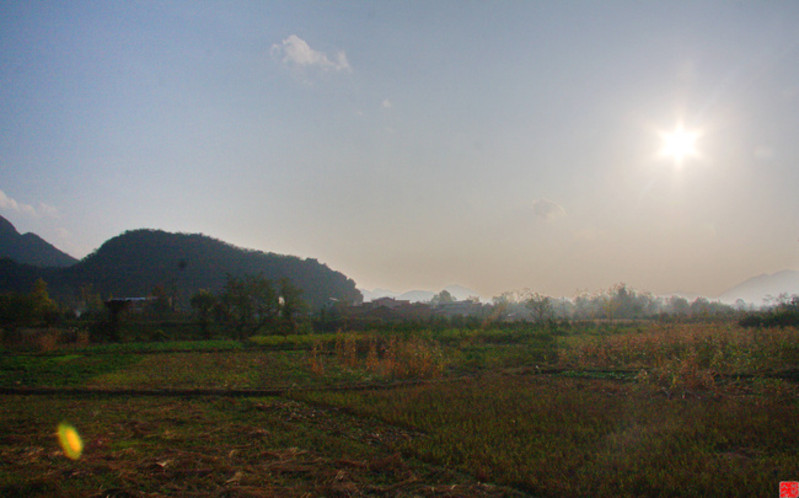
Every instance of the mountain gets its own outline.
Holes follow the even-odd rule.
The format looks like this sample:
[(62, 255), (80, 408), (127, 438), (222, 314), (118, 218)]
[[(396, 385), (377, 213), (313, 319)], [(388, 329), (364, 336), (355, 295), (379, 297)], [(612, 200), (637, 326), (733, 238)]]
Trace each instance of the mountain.
[(53, 275), (63, 269), (57, 268), (46, 268), (18, 263), (8, 258), (2, 258), (0, 261), (0, 293), (9, 291), (14, 292), (29, 292), (37, 279), (42, 278), (48, 283), (53, 280)]
[(396, 298), (401, 294), (387, 289), (377, 288), (372, 290), (363, 289), (359, 289), (363, 296), (363, 301), (366, 302), (385, 297)]
[(77, 299), (83, 289), (89, 288), (103, 297), (132, 297), (149, 295), (158, 286), (176, 297), (179, 306), (188, 306), (189, 298), (201, 288), (217, 293), (224, 285), (229, 275), (261, 274), (275, 283), (282, 278), (287, 278), (303, 291), (302, 297), (315, 309), (330, 304), (331, 298), (347, 302), (359, 302), (362, 298), (353, 281), (313, 259), (307, 259), (240, 248), (201, 234), (170, 233), (158, 230), (141, 229), (126, 232), (105, 242), (99, 249), (71, 267), (56, 269), (34, 269), (20, 265), (0, 265), (0, 290), (23, 290), (21, 281), (30, 282), (40, 277), (45, 279), (54, 296), (64, 299)]
[(8, 220), (0, 216), (0, 258), (8, 258), (18, 263), (42, 267), (66, 267), (75, 264), (78, 260), (61, 251), (35, 234), (31, 233), (20, 234)]
[(763, 274), (751, 278), (741, 283), (726, 291), (718, 297), (720, 301), (728, 303), (733, 303), (738, 299), (757, 305), (764, 305), (768, 295), (777, 298), (780, 294), (799, 295), (799, 271), (791, 270), (784, 270), (770, 275)]
[(419, 290), (414, 290), (401, 293), (396, 299), (409, 301), (414, 302), (426, 302), (431, 301), (435, 294), (435, 293), (431, 291)]
[[(373, 290), (361, 290), (364, 297), (364, 301), (371, 301), (383, 297), (387, 297), (414, 302), (427, 302), (433, 299), (437, 292), (425, 290), (413, 290), (402, 293), (385, 289), (375, 289)], [(449, 285), (443, 289), (446, 290), (457, 300), (466, 300), (467, 298), (480, 295), (476, 291), (457, 285)]]

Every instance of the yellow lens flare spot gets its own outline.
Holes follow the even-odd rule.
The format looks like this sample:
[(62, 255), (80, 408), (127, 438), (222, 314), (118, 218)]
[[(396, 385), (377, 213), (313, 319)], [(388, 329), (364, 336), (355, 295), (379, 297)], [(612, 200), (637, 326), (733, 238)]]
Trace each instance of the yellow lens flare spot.
[(59, 442), (66, 456), (73, 460), (79, 459), (82, 453), (83, 447), (82, 439), (76, 429), (68, 423), (63, 422), (58, 425), (58, 436)]

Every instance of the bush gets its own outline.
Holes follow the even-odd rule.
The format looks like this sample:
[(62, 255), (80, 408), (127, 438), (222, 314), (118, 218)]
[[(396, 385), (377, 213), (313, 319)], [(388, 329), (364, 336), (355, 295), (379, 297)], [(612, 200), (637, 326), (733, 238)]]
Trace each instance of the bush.
[(746, 327), (799, 327), (799, 296), (794, 296), (790, 302), (781, 304), (767, 311), (754, 313), (749, 314), (739, 321), (739, 325)]

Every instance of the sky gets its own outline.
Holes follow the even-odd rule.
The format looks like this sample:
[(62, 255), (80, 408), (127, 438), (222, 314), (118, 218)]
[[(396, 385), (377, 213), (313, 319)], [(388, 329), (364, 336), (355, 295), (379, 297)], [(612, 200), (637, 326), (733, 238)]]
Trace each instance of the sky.
[(314, 258), (354, 279), (361, 289), (439, 290), (450, 284), (463, 285), (486, 297), (522, 288), (558, 297), (598, 291), (619, 283), (654, 293), (693, 292), (713, 297), (751, 276), (799, 267), (799, 2), (475, 1), (251, 2), (229, 1), (32, 2), (0, 1), (0, 212), (22, 232), (32, 231), (79, 259), (123, 231), (140, 228), (205, 234), (242, 247)]

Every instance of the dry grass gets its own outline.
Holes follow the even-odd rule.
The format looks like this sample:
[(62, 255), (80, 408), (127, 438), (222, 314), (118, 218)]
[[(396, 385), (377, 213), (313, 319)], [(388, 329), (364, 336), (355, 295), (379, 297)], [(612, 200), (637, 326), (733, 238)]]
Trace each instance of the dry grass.
[[(27, 398), (3, 397), (0, 421), (8, 432), (0, 438), (0, 496), (129, 496), (138, 497), (185, 496), (291, 497), (312, 496), (441, 496), (444, 489), (457, 496), (507, 497), (512, 491), (483, 485), (465, 475), (426, 466), (410, 460), (394, 449), (397, 443), (418, 436), (384, 424), (281, 399), (199, 399), (113, 398), (109, 399)], [(55, 426), (65, 418), (78, 428), (86, 445), (82, 457), (75, 462), (62, 454), (54, 435)]]
[(332, 353), (327, 355), (321, 345), (315, 345), (308, 354), (306, 360), (310, 370), (315, 375), (323, 376), (333, 368), (344, 368), (356, 371), (361, 371), (380, 378), (397, 379), (418, 379), (435, 378), (442, 374), (445, 362), (443, 353), (439, 345), (433, 341), (417, 337), (408, 338), (371, 336), (355, 338), (347, 336), (336, 341)]
[(669, 398), (641, 392), (633, 385), (608, 381), (530, 376), (494, 376), (453, 384), (431, 384), (387, 392), (307, 393), (301, 396), (428, 434), (405, 442), (405, 450), (427, 461), (469, 472), (478, 479), (503, 483), (539, 496), (767, 496), (775, 492), (779, 480), (799, 475), (799, 465), (793, 449), (799, 444), (799, 422), (795, 416), (797, 391), (794, 387), (787, 398), (765, 390), (755, 395), (709, 398)]
[[(484, 334), (490, 341), (474, 343), (475, 336), (450, 333), (444, 342), (432, 334), (409, 336), (344, 335), (309, 344), (305, 351), (237, 351), (106, 354), (21, 355), (3, 359), (0, 380), (11, 386), (15, 375), (26, 385), (85, 385), (111, 387), (318, 387), (319, 391), (293, 390), (292, 399), (165, 398), (157, 399), (121, 397), (81, 399), (5, 396), (0, 405), (0, 420), (7, 433), (0, 436), (0, 495), (90, 496), (116, 487), (138, 496), (367, 496), (508, 496), (513, 489), (481, 486), (476, 481), (498, 483), (539, 496), (773, 496), (778, 482), (799, 476), (795, 448), (799, 446), (798, 389), (796, 383), (769, 375), (799, 367), (799, 332), (794, 329), (745, 330), (734, 326), (679, 325), (596, 335), (596, 329), (556, 337), (538, 336), (532, 331)], [(392, 379), (440, 377), (445, 370), (479, 375), (416, 386), (366, 391), (324, 391), (325, 385)], [(87, 445), (80, 462), (71, 462), (60, 454), (52, 431), (63, 418), (81, 430)], [(638, 382), (567, 377), (606, 369)]]
[(797, 368), (799, 364), (799, 330), (794, 328), (746, 329), (738, 326), (714, 324), (653, 325), (642, 331), (595, 337), (580, 337), (559, 352), (558, 365), (564, 368), (638, 370), (637, 379), (643, 384), (669, 391), (714, 389), (720, 376), (727, 378), (738, 375), (763, 375)]

